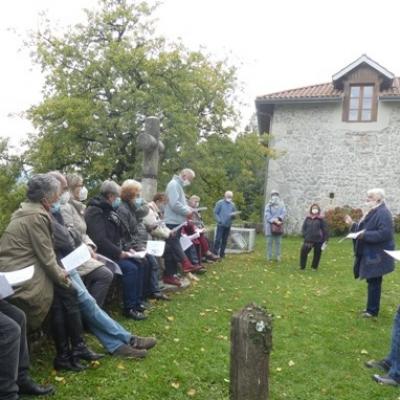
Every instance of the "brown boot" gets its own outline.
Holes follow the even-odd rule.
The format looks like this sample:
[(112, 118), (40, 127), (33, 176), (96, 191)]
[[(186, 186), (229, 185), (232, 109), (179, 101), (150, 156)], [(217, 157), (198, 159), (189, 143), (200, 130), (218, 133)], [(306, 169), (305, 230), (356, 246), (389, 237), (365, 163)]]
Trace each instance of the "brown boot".
[(147, 337), (133, 336), (131, 339), (131, 344), (130, 342), (131, 347), (135, 348), (136, 349), (143, 349), (147, 350), (152, 348), (156, 345), (157, 341), (154, 337)]
[(123, 344), (114, 351), (113, 355), (128, 358), (139, 358), (137, 359), (145, 358), (147, 354), (147, 350), (135, 348), (129, 345), (125, 344)]

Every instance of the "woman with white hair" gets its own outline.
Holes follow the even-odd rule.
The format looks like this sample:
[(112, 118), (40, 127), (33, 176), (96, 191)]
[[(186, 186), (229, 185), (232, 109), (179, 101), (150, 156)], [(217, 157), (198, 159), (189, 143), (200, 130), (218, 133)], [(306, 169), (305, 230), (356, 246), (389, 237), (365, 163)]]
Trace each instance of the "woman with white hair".
[(354, 274), (355, 278), (366, 279), (368, 285), (367, 296), (367, 303), (366, 308), (363, 312), (363, 317), (368, 318), (378, 316), (380, 305), (381, 291), (383, 275), (390, 273), (394, 270), (394, 259), (385, 253), (384, 250), (393, 250), (395, 246), (394, 241), (394, 235), (393, 218), (391, 213), (387, 207), (384, 200), (385, 195), (384, 190), (379, 188), (368, 190), (366, 205), (368, 209), (366, 213), (358, 223), (353, 222), (350, 216), (346, 215), (345, 222), (350, 225), (352, 232), (361, 232), (354, 241), (355, 262), (354, 263)]

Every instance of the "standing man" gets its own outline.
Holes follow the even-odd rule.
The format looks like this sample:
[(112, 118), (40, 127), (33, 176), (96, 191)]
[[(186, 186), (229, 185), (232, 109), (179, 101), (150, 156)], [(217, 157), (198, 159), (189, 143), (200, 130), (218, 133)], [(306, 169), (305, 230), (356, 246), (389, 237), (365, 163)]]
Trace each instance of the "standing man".
[(189, 186), (195, 177), (195, 172), (187, 168), (181, 171), (179, 175), (175, 175), (168, 184), (165, 193), (167, 200), (164, 217), (166, 226), (174, 232), (166, 241), (165, 260), (164, 283), (178, 286), (182, 286), (180, 279), (177, 276), (178, 268), (177, 263), (181, 261), (184, 272), (195, 272), (201, 269), (201, 266), (196, 265), (192, 265), (188, 258), (184, 253), (180, 244), (181, 229), (180, 225), (184, 224), (186, 220), (191, 218), (193, 214), (193, 210), (187, 203), (184, 191), (184, 187)]
[(233, 218), (235, 217), (236, 212), (236, 208), (232, 200), (233, 198), (233, 191), (226, 191), (223, 199), (219, 200), (216, 204), (214, 210), (214, 215), (217, 222), (217, 229), (216, 236), (214, 244), (214, 253), (222, 258), (225, 256), (225, 250), (231, 227)]

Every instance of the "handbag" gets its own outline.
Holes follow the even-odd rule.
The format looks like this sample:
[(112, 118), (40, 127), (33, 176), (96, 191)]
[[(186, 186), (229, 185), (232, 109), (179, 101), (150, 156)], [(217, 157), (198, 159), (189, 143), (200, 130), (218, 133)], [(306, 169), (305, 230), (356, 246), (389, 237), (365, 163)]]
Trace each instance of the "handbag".
[(283, 223), (279, 225), (275, 223), (272, 223), (271, 226), (271, 231), (272, 235), (282, 235), (284, 232), (284, 228)]

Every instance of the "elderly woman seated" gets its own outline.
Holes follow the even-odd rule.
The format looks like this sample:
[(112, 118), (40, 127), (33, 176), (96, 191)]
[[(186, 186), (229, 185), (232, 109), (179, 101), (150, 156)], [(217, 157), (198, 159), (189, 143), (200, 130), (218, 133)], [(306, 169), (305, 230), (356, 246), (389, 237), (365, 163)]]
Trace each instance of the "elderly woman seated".
[(97, 247), (87, 234), (87, 226), (84, 218), (85, 206), (80, 199), (84, 199), (87, 191), (84, 190), (83, 181), (82, 177), (78, 175), (67, 175), (68, 190), (61, 198), (61, 207), (60, 209), (65, 225), (69, 228), (74, 230), (81, 242), (86, 244), (91, 252), (92, 258), (79, 267), (78, 271), (89, 292), (96, 300), (100, 307), (103, 307), (109, 288), (113, 279), (113, 273), (101, 262), (96, 259), (96, 252)]
[[(142, 221), (145, 216), (149, 213), (149, 209), (140, 196), (141, 184), (132, 178), (124, 181), (121, 187), (121, 198), (122, 200), (117, 212), (122, 222), (123, 231), (122, 242), (125, 249), (132, 249), (140, 251), (145, 250), (147, 242), (151, 237)], [(142, 261), (143, 268), (145, 268), (144, 297), (154, 298), (158, 300), (169, 300), (168, 296), (160, 292), (158, 280), (160, 269), (157, 259), (153, 255), (147, 254)]]
[(85, 214), (85, 219), (87, 226), (87, 233), (96, 245), (99, 253), (109, 258), (117, 263), (121, 269), (122, 273), (123, 299), (124, 315), (135, 320), (142, 320), (147, 318), (143, 312), (145, 308), (142, 303), (143, 299), (142, 295), (143, 289), (143, 269), (138, 261), (133, 258), (134, 251), (127, 251), (122, 248), (121, 241), (123, 231), (121, 220), (116, 211), (121, 202), (120, 194), (121, 192), (120, 186), (115, 182), (111, 180), (107, 180), (102, 183), (99, 196), (95, 197), (89, 201)]

